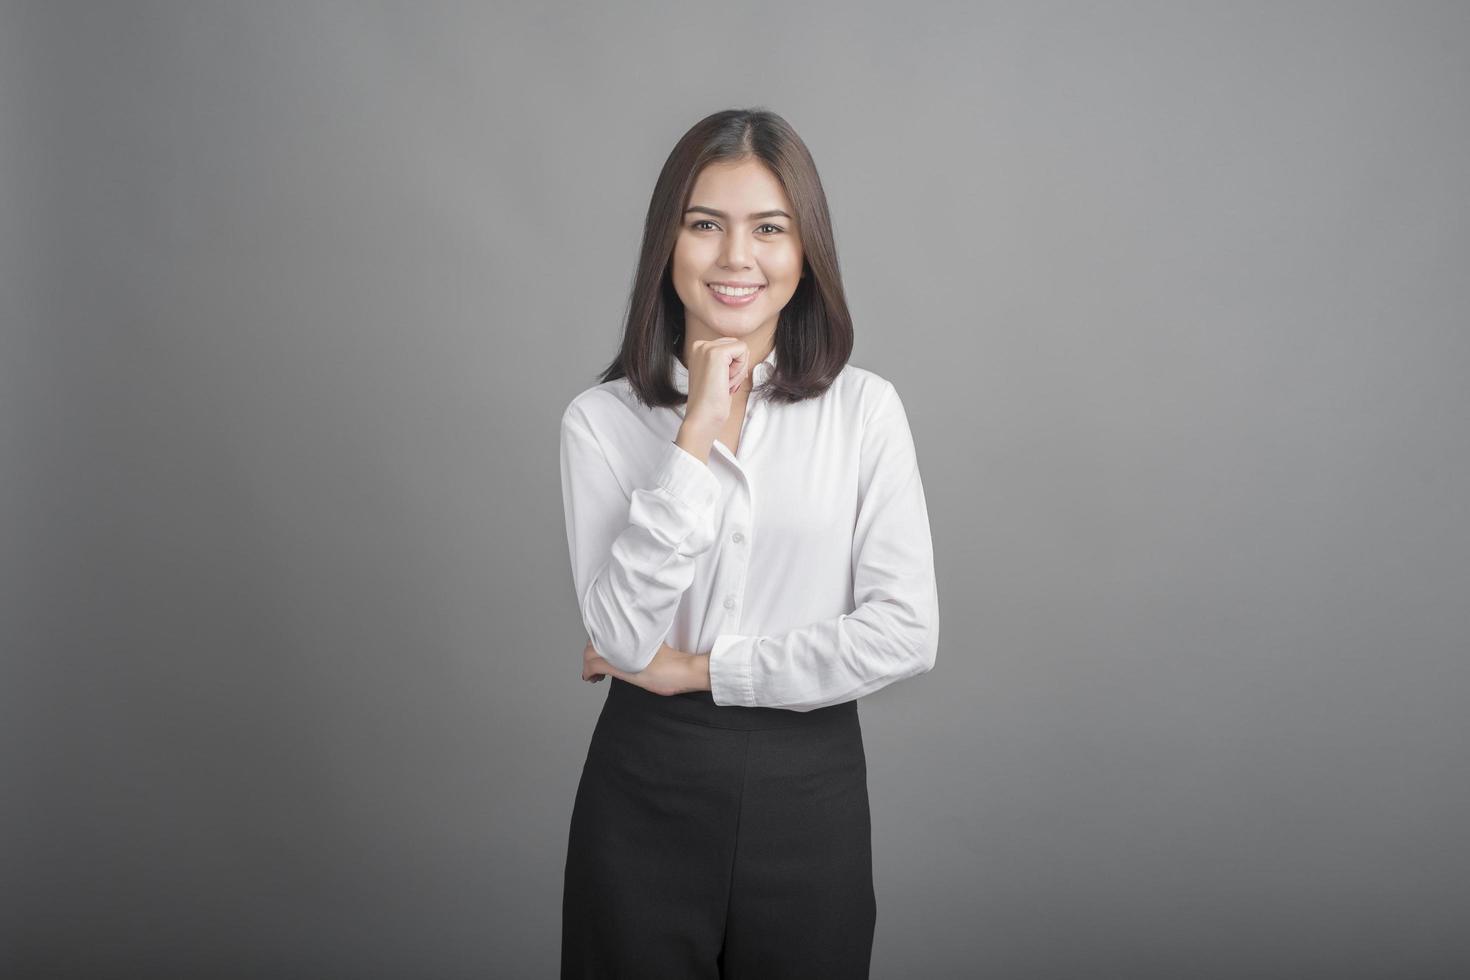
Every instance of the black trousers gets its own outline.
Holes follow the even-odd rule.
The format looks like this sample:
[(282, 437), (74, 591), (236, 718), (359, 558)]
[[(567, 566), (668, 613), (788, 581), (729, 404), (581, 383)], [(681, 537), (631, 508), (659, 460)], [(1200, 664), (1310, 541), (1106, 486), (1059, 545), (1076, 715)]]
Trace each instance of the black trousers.
[(563, 894), (561, 977), (654, 980), (763, 980), (867, 978), (876, 917), (865, 757), (856, 700), (804, 712), (773, 708), (715, 705), (709, 691), (662, 697), (609, 675), (609, 692), (596, 725), (578, 787), (570, 825)]

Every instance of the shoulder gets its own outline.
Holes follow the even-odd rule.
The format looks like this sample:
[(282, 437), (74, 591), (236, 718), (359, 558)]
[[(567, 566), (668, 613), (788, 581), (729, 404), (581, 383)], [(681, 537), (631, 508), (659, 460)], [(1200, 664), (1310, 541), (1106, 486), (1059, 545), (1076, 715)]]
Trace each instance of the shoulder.
[(561, 423), (563, 429), (577, 425), (596, 431), (620, 416), (626, 416), (634, 410), (635, 399), (627, 378), (619, 378), (589, 387), (574, 396), (563, 411)]
[(886, 377), (871, 369), (849, 362), (842, 369), (835, 384), (844, 384), (871, 397), (875, 395), (883, 395), (894, 386)]
[(875, 371), (849, 362), (842, 369), (832, 387), (841, 401), (850, 407), (856, 416), (865, 421), (891, 402), (897, 400), (897, 389), (887, 378)]
[(639, 403), (627, 378), (618, 378), (584, 389), (571, 399), (563, 412), (561, 422), (561, 442), (563, 451), (574, 457), (586, 451), (603, 457), (617, 472), (640, 473), (646, 471), (652, 459), (673, 436), (678, 420), (671, 409), (651, 409)]

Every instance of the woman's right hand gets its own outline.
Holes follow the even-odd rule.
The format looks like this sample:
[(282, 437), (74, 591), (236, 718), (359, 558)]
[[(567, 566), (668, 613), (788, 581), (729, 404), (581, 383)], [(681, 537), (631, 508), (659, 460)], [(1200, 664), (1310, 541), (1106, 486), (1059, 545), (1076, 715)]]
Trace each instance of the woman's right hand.
[(596, 650), (590, 638), (584, 649), (584, 663), (581, 677), (585, 681), (595, 683), (600, 681), (607, 675), (597, 668), (605, 663)]
[(722, 337), (712, 340), (696, 340), (691, 343), (688, 355), (688, 398), (685, 416), (686, 424), (697, 426), (713, 434), (718, 432), (731, 417), (733, 393), (740, 388), (749, 370), (749, 348), (745, 342), (736, 338)]

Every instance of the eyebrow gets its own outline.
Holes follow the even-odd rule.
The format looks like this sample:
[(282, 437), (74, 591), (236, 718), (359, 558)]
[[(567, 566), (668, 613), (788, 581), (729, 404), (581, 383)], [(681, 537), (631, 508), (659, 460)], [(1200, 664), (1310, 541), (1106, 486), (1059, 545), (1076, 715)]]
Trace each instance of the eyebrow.
[[(773, 217), (784, 217), (790, 219), (791, 215), (783, 210), (777, 209), (748, 214), (748, 220), (756, 220)], [(725, 212), (702, 206), (693, 206), (686, 209), (684, 213), (698, 212), (712, 215), (721, 218), (729, 217)]]

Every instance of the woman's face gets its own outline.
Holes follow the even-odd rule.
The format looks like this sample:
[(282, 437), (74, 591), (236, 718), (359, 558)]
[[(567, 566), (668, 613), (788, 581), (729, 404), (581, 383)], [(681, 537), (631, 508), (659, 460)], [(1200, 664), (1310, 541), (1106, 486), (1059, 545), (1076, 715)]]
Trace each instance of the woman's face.
[[(751, 158), (735, 163), (724, 162), (707, 165), (697, 176), (672, 256), (672, 282), (685, 310), (685, 340), (731, 337), (753, 340), (757, 349), (774, 335), (779, 313), (795, 292), (802, 275), (804, 254), (794, 209), (776, 176), (760, 161)], [(757, 289), (720, 287), (725, 296), (714, 285), (725, 283), (752, 284)]]

